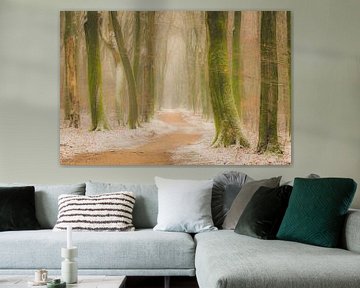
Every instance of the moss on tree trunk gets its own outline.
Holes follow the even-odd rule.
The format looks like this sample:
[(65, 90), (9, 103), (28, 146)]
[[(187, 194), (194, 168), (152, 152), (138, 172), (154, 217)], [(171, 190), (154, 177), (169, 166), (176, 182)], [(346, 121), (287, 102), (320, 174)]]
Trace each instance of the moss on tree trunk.
[(243, 79), (242, 75), (241, 56), (240, 36), (241, 26), (241, 11), (234, 11), (234, 25), (232, 45), (232, 84), (233, 96), (235, 101), (235, 105), (240, 119), (241, 119), (241, 100), (243, 93)]
[(99, 31), (99, 15), (97, 11), (88, 11), (87, 14), (87, 20), (84, 25), (85, 34), (86, 40), (87, 56), (88, 62), (88, 80), (89, 98), (91, 117), (92, 122), (90, 130), (92, 131), (103, 130), (109, 129), (106, 119), (104, 111), (103, 97), (102, 92), (102, 75), (100, 54)]
[(259, 153), (263, 153), (267, 151), (276, 153), (280, 153), (282, 152), (279, 145), (277, 133), (278, 91), (278, 68), (277, 53), (276, 30), (276, 12), (272, 11), (261, 12), (261, 39), (260, 43), (261, 47), (261, 84), (260, 107), (259, 134), (259, 140), (257, 149)]
[(209, 33), (209, 49), (208, 53), (209, 73), (210, 93), (213, 110), (216, 134), (212, 144), (217, 147), (227, 147), (234, 144), (238, 144), (245, 147), (250, 145), (243, 135), (240, 128), (239, 118), (237, 112), (232, 92), (230, 75), (228, 66), (229, 62), (227, 44), (227, 26), (228, 16), (227, 12), (216, 12), (208, 11), (206, 16)]

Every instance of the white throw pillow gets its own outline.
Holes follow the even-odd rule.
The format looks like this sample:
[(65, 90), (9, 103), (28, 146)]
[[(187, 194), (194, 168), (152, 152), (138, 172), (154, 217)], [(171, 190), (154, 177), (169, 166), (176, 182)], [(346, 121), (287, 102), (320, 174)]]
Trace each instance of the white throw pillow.
[(158, 189), (158, 211), (157, 224), (154, 228), (154, 230), (183, 232), (194, 233), (217, 230), (213, 222), (211, 212), (211, 204), (213, 180), (205, 180), (201, 181), (193, 180), (184, 180), (166, 179), (158, 177), (155, 177), (155, 182)]
[(73, 231), (133, 231), (134, 227), (132, 221), (132, 213), (135, 202), (135, 197), (133, 193), (125, 191), (123, 192), (107, 193), (99, 195), (85, 196), (70, 195), (64, 194), (59, 196), (58, 201), (59, 210), (57, 222), (53, 230), (57, 231), (66, 230), (68, 225), (72, 226)]

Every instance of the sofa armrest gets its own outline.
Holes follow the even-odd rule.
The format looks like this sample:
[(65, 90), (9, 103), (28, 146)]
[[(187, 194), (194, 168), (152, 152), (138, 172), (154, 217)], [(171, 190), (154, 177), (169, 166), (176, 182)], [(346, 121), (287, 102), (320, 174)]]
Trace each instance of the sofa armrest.
[(345, 220), (343, 232), (343, 248), (347, 249), (347, 250), (355, 252), (360, 253), (360, 210), (349, 210)]

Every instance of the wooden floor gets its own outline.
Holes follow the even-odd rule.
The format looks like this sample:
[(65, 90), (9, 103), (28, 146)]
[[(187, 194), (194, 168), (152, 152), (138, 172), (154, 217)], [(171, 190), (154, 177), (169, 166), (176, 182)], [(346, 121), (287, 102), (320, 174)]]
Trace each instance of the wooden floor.
[[(126, 288), (133, 288), (137, 287), (146, 288), (163, 288), (164, 286), (164, 277), (134, 277), (128, 276), (126, 282)], [(171, 277), (170, 283), (170, 287), (173, 288), (196, 288), (200, 287), (198, 285), (195, 277)]]

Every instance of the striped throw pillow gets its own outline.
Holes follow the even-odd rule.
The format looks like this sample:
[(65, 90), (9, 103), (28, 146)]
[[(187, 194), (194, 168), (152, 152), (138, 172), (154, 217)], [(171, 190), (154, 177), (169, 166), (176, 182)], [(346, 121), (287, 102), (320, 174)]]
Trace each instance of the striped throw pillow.
[(64, 194), (59, 196), (58, 201), (58, 218), (54, 230), (57, 231), (66, 230), (68, 225), (72, 226), (73, 231), (133, 231), (134, 227), (132, 221), (132, 213), (135, 202), (135, 197), (133, 193), (125, 191), (123, 192), (107, 193), (99, 195), (86, 196), (70, 195)]

